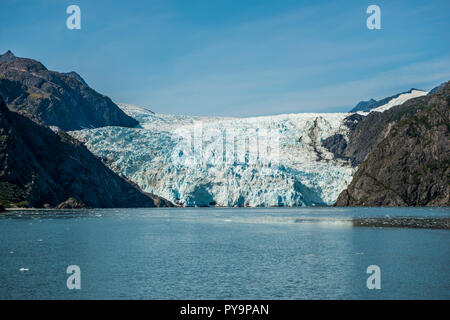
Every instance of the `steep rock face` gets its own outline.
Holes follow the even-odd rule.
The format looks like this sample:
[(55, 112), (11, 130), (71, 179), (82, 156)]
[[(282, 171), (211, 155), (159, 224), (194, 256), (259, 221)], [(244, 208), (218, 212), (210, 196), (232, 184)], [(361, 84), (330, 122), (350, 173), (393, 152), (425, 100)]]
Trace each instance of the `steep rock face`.
[(0, 56), (0, 93), (11, 110), (18, 112), (41, 124), (58, 127), (64, 131), (107, 126), (117, 126), (132, 127), (139, 125), (137, 121), (127, 115), (107, 97), (102, 95), (91, 89), (81, 77), (74, 72), (60, 73), (48, 70), (40, 62), (30, 59), (16, 57), (10, 51)]
[(63, 208), (87, 207), (152, 207), (156, 205), (171, 205), (168, 201), (152, 195), (145, 194), (136, 187), (107, 168), (79, 142), (61, 130), (56, 134), (48, 128), (40, 125), (23, 116), (9, 110), (0, 96), (0, 203), (8, 207), (55, 207), (59, 205)]
[(348, 129), (345, 135), (341, 133), (337, 133), (321, 141), (322, 146), (332, 153), (335, 159), (341, 159), (348, 162), (353, 166), (357, 166), (360, 162), (357, 156), (347, 150), (353, 150), (354, 145), (353, 142), (354, 139), (349, 139), (355, 135), (354, 133), (357, 128), (359, 128), (358, 125), (365, 117), (357, 113), (355, 113), (346, 117), (343, 121), (343, 125)]
[[(450, 121), (449, 109), (450, 95), (450, 85), (448, 82), (442, 89), (428, 96), (410, 100), (402, 105), (391, 109), (383, 113), (371, 114), (360, 123), (360, 142), (364, 141), (363, 137), (366, 133), (373, 142), (379, 141), (367, 157), (361, 164), (347, 189), (340, 194), (336, 203), (337, 206), (446, 206), (450, 205), (449, 194), (450, 168), (450, 137), (449, 133)], [(364, 129), (363, 124), (368, 131), (363, 134)]]
[(444, 83), (442, 83), (439, 85), (431, 89), (428, 93), (428, 95), (430, 95), (441, 90), (445, 87), (446, 83), (445, 81)]
[(396, 106), (401, 105), (410, 100), (419, 97), (426, 96), (428, 92), (411, 88), (409, 91), (385, 98), (378, 101), (372, 99), (368, 101), (361, 102), (351, 111), (359, 113), (354, 113), (345, 118), (344, 125), (348, 127), (349, 131), (347, 137), (340, 135), (332, 136), (322, 142), (322, 145), (329, 151), (333, 153), (336, 159), (342, 159), (350, 162), (353, 166), (357, 167), (367, 156), (372, 150), (385, 136), (386, 132), (390, 127), (385, 124), (394, 122), (417, 111), (413, 107), (410, 111), (407, 107), (404, 112), (395, 112), (390, 109)]
[(414, 103), (426, 96), (421, 92), (419, 97), (413, 98), (405, 97), (398, 100), (397, 102), (406, 101), (398, 106), (394, 105), (388, 105), (393, 103), (392, 101), (385, 105), (381, 106), (381, 112), (374, 111), (364, 115), (356, 113), (350, 115), (345, 119), (344, 123), (348, 128), (348, 134), (346, 139), (342, 136), (332, 136), (322, 142), (323, 146), (328, 150), (334, 154), (335, 158), (350, 161), (352, 165), (356, 167), (361, 164), (380, 141), (385, 138), (392, 125), (404, 118), (413, 115), (422, 109), (423, 105)]
[(11, 62), (18, 59), (9, 49), (5, 54), (1, 55), (0, 56), (0, 63), (9, 62)]

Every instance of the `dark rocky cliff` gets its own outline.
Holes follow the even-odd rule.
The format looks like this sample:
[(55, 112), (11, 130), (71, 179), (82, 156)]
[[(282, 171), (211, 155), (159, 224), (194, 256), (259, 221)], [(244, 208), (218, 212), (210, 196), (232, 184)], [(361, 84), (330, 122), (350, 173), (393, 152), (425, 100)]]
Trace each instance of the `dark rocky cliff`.
[(357, 135), (352, 141), (352, 150), (346, 150), (348, 156), (353, 154), (358, 160), (362, 161), (350, 185), (340, 195), (335, 205), (340, 206), (446, 206), (450, 205), (449, 193), (450, 169), (450, 137), (449, 133), (450, 125), (449, 105), (450, 101), (450, 81), (442, 89), (430, 95), (413, 99), (382, 113), (374, 112), (358, 123), (357, 129), (353, 133)]
[(127, 115), (107, 97), (98, 93), (89, 87), (83, 79), (76, 72), (61, 73), (48, 70), (40, 62), (30, 59), (16, 57), (10, 51), (0, 56), (0, 92), (9, 108), (22, 114), (41, 124), (58, 127), (66, 131), (105, 126), (117, 126), (132, 127), (139, 125), (137, 121)]
[(42, 126), (15, 112), (10, 111), (0, 96), (0, 203), (7, 207), (58, 207), (62, 208), (85, 207), (140, 207), (171, 206), (171, 203), (159, 197), (143, 193), (138, 187), (117, 175), (108, 168), (79, 142), (62, 131), (55, 133), (47, 127)]
[(412, 116), (426, 107), (425, 104), (415, 103), (418, 101), (426, 101), (425, 97), (419, 97), (407, 101), (401, 105), (394, 107), (383, 112), (372, 112), (365, 116), (355, 113), (350, 115), (345, 119), (344, 124), (349, 128), (348, 140), (341, 134), (336, 134), (322, 141), (322, 146), (326, 148), (333, 153), (335, 158), (347, 160), (354, 166), (360, 165), (370, 153), (386, 136), (392, 126), (401, 120)]

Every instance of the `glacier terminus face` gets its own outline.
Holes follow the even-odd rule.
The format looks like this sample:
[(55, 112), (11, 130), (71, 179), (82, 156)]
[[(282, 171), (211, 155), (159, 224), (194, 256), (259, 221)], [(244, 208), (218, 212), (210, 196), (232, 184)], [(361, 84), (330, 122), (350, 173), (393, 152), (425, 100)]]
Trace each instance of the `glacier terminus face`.
[(334, 203), (341, 191), (349, 184), (356, 169), (344, 160), (335, 159), (332, 154), (321, 145), (322, 140), (336, 134), (348, 135), (348, 129), (342, 122), (349, 113), (289, 114), (248, 118), (225, 118), (182, 116), (155, 114), (147, 110), (129, 105), (118, 104), (126, 113), (141, 122), (137, 128), (107, 127), (69, 132), (76, 138), (85, 143), (89, 150), (104, 161), (111, 169), (139, 185), (143, 191), (152, 193), (184, 206), (297, 206), (328, 205)]

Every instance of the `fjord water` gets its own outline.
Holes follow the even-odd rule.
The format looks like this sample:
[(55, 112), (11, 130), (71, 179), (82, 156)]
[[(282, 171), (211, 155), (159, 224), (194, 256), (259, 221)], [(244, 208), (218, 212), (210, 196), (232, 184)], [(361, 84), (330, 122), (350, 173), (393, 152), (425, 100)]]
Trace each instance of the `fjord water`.
[[(34, 210), (9, 212), (0, 217), (0, 299), (301, 299), (450, 299), (450, 232), (446, 230), (391, 228), (352, 227), (351, 217), (407, 216), (450, 217), (450, 208), (319, 208), (183, 208), (161, 209)], [(69, 275), (65, 272), (69, 265), (78, 265), (81, 270), (81, 290), (69, 290), (65, 284)], [(381, 269), (381, 290), (369, 290), (366, 286), (368, 265), (378, 265)]]

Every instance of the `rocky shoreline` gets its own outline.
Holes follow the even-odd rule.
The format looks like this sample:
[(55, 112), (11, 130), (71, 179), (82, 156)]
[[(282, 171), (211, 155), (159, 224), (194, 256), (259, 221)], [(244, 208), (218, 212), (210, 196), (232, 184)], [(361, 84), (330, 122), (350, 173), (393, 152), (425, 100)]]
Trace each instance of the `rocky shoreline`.
[(422, 217), (376, 217), (372, 218), (354, 218), (352, 221), (354, 227), (371, 227), (394, 228), (409, 228), (432, 229), (441, 229), (450, 230), (450, 218), (434, 217), (436, 218)]

